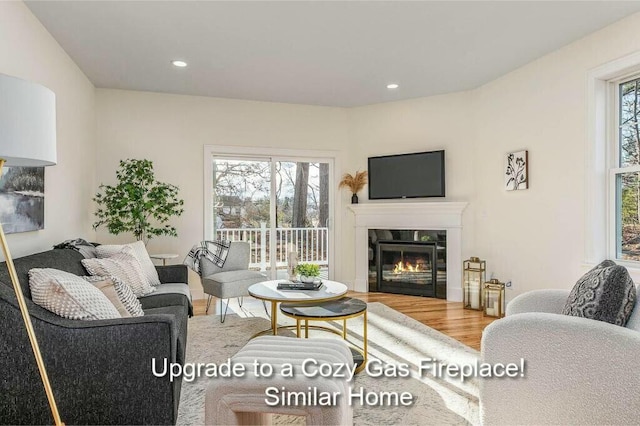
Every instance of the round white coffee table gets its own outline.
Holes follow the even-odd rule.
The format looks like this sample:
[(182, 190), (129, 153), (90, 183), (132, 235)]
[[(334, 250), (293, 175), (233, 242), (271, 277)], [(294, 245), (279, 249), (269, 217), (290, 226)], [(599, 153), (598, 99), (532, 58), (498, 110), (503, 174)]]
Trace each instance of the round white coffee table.
[(253, 337), (271, 332), (273, 335), (277, 335), (278, 326), (277, 323), (277, 304), (281, 302), (292, 303), (314, 303), (332, 300), (340, 298), (346, 294), (348, 289), (346, 285), (338, 282), (327, 280), (323, 280), (323, 286), (318, 290), (314, 291), (308, 290), (304, 291), (300, 290), (278, 290), (277, 286), (279, 282), (287, 282), (283, 280), (273, 280), (255, 284), (249, 287), (248, 291), (251, 296), (257, 299), (271, 302), (271, 329), (260, 332)]

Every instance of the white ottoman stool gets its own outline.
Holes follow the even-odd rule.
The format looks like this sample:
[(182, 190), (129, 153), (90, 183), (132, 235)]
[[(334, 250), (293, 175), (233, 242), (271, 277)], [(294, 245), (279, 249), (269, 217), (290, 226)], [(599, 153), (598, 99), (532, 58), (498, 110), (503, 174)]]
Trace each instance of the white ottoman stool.
[[(349, 378), (322, 377), (308, 378), (302, 372), (302, 365), (305, 360), (313, 360), (319, 364), (344, 365), (354, 368), (352, 355), (345, 341), (334, 339), (298, 339), (280, 336), (263, 336), (252, 340), (232, 358), (232, 363), (245, 365), (246, 372), (243, 378), (213, 378), (207, 390), (205, 406), (205, 424), (210, 425), (231, 425), (270, 424), (270, 413), (306, 416), (306, 425), (353, 425), (353, 411), (346, 398), (352, 384)], [(305, 393), (299, 398), (306, 398), (312, 403), (293, 405), (279, 403), (270, 407), (266, 401), (274, 402), (272, 393), (268, 396), (265, 392), (268, 387), (277, 389), (281, 398), (288, 392)], [(254, 364), (256, 360), (261, 364), (269, 364), (274, 368), (272, 377), (254, 377)], [(313, 395), (321, 395), (324, 391), (337, 396), (335, 405), (314, 404)], [(294, 377), (283, 377), (279, 372), (285, 362), (293, 365)]]

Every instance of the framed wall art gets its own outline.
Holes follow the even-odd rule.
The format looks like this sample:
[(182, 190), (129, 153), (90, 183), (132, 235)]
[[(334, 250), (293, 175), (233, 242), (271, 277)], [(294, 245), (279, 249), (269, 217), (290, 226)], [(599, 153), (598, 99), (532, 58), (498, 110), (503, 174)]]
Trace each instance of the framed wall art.
[(505, 160), (505, 187), (507, 191), (520, 190), (528, 189), (529, 176), (528, 175), (528, 151), (526, 150), (508, 153)]
[(0, 220), (6, 234), (34, 231), (44, 229), (44, 167), (5, 167), (0, 178)]

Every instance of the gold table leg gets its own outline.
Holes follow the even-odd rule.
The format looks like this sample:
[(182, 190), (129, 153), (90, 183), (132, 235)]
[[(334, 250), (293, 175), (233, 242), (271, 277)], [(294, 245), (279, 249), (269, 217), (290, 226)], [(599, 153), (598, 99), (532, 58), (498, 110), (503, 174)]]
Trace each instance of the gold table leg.
[(366, 365), (368, 357), (368, 338), (367, 334), (368, 330), (367, 311), (367, 309), (366, 308), (363, 315), (363, 332), (364, 360), (363, 364), (366, 368)]
[[(302, 316), (298, 317), (297, 315), (284, 313), (287, 316), (296, 320), (296, 334), (299, 339), (301, 336), (301, 330), (302, 320), (304, 320), (304, 324), (305, 338), (309, 338), (309, 321), (326, 321), (343, 320), (343, 328), (341, 332), (334, 328), (330, 328), (322, 326), (312, 326), (312, 328), (330, 332), (342, 337), (354, 349), (362, 355), (363, 361), (361, 365), (356, 370), (357, 374), (366, 368), (368, 357), (368, 327), (367, 308), (359, 313), (345, 317), (331, 318), (322, 318), (318, 317), (309, 319)], [(347, 320), (359, 316), (363, 316), (363, 345), (362, 349), (348, 340)], [(294, 326), (284, 326), (281, 328), (291, 328)]]
[(272, 331), (274, 336), (277, 335), (277, 302), (272, 300), (271, 305), (271, 311)]
[[(270, 327), (254, 334), (250, 339), (265, 335), (278, 335), (278, 329), (282, 329), (293, 330), (294, 327), (299, 328), (301, 327), (301, 323), (295, 326), (289, 325), (278, 326), (278, 304), (282, 301), (276, 300), (268, 300), (271, 304), (271, 309), (270, 318), (271, 322)], [(265, 311), (268, 316), (269, 314), (265, 305)], [(297, 333), (301, 336), (301, 329)], [(266, 299), (264, 300), (266, 304)]]

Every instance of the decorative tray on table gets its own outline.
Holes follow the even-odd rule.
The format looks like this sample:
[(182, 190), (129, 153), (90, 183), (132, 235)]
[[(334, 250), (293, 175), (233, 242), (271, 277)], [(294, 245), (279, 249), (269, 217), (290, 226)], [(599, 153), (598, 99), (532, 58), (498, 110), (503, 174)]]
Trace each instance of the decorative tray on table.
[(297, 281), (282, 281), (277, 284), (277, 290), (307, 290), (316, 291), (320, 289), (323, 285), (322, 281), (318, 280), (320, 281), (315, 281), (310, 283), (306, 283)]

